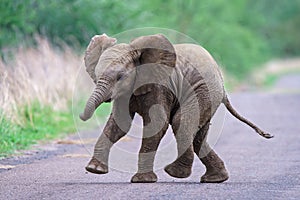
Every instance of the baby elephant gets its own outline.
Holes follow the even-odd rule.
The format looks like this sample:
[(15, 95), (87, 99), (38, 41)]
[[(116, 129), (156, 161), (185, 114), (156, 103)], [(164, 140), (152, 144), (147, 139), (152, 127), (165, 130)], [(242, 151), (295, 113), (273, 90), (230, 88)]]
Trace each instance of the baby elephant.
[(191, 169), (195, 152), (206, 168), (206, 172), (201, 178), (201, 182), (219, 183), (228, 180), (228, 173), (221, 158), (211, 149), (206, 140), (210, 121), (220, 104), (223, 103), (231, 114), (254, 129), (257, 133), (266, 138), (271, 138), (271, 135), (261, 130), (255, 125), (238, 114), (231, 105), (226, 94), (221, 74), (217, 64), (210, 54), (200, 46), (192, 44), (178, 44), (174, 45), (163, 35), (159, 34), (139, 37), (127, 44), (116, 44), (116, 39), (103, 34), (93, 37), (85, 53), (85, 61), (86, 69), (96, 85), (95, 89), (86, 104), (85, 111), (79, 116), (83, 121), (88, 120), (93, 114), (95, 110), (101, 103), (114, 101), (112, 112), (105, 127), (94, 148), (94, 155), (85, 170), (98, 174), (108, 173), (108, 162), (109, 152), (112, 146), (129, 131), (133, 117), (137, 112), (143, 119), (143, 137), (138, 159), (138, 172), (132, 177), (131, 182), (157, 182), (157, 177), (153, 170), (153, 165), (156, 152), (160, 142), (170, 123), (177, 142), (178, 157), (174, 162), (165, 167), (165, 171), (173, 177), (182, 178), (188, 177), (191, 173)]

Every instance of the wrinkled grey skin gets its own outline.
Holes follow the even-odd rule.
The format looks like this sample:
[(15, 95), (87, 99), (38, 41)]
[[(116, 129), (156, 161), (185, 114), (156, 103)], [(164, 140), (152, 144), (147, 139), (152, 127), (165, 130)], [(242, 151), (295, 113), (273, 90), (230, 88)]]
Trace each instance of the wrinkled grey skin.
[(165, 36), (159, 34), (136, 38), (129, 44), (115, 44), (116, 40), (105, 35), (93, 37), (86, 51), (85, 58), (86, 69), (96, 84), (96, 88), (88, 100), (84, 112), (79, 116), (83, 120), (88, 120), (96, 109), (101, 103), (113, 100), (113, 110), (104, 129), (95, 146), (93, 157), (86, 168), (90, 172), (99, 174), (108, 173), (108, 160), (110, 147), (129, 131), (134, 114), (137, 113), (141, 115), (144, 123), (142, 145), (139, 152), (138, 171), (132, 178), (130, 182), (157, 182), (157, 177), (153, 171), (153, 165), (155, 154), (159, 144), (167, 129), (169, 124), (171, 124), (177, 143), (178, 157), (174, 162), (165, 167), (165, 171), (173, 177), (184, 178), (190, 176), (194, 153), (194, 151), (206, 167), (206, 172), (201, 178), (201, 182), (219, 183), (228, 180), (228, 175), (224, 163), (210, 147), (206, 141), (210, 121), (216, 110), (221, 103), (236, 117), (253, 128), (258, 133), (266, 138), (272, 137), (238, 114), (231, 105), (224, 90), (222, 77), (217, 64), (208, 52), (200, 46), (192, 44), (180, 44), (172, 45)]

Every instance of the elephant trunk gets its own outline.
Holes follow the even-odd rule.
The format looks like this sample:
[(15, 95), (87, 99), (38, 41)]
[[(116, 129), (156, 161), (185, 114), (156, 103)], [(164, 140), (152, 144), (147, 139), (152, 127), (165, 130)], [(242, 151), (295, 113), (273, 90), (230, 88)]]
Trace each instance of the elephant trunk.
[(108, 81), (104, 79), (101, 79), (97, 81), (96, 87), (87, 102), (83, 113), (80, 114), (80, 119), (84, 121), (85, 121), (91, 118), (94, 112), (100, 105), (102, 103), (110, 99), (111, 93), (111, 85)]

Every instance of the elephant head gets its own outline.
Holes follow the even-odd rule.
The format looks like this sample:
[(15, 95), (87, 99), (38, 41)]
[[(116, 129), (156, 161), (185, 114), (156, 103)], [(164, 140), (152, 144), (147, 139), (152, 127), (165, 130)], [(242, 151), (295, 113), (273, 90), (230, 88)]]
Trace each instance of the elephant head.
[[(147, 93), (151, 90), (151, 86), (136, 83), (154, 74), (139, 73), (140, 66), (146, 66), (146, 68), (159, 68), (156, 66), (162, 66), (174, 69), (176, 61), (176, 56), (174, 48), (170, 41), (164, 36), (160, 34), (144, 36), (135, 39), (128, 44), (117, 44), (103, 51), (96, 55), (89, 57), (93, 59), (85, 58), (86, 63), (99, 63), (94, 67), (94, 71), (87, 71), (95, 77), (96, 87), (87, 102), (84, 111), (80, 116), (81, 119), (85, 121), (92, 117), (95, 110), (101, 103), (117, 99), (126, 92), (132, 94), (139, 95)], [(155, 75), (159, 76), (159, 69)], [(134, 86), (138, 84), (138, 88)], [(95, 59), (98, 55), (98, 60)]]

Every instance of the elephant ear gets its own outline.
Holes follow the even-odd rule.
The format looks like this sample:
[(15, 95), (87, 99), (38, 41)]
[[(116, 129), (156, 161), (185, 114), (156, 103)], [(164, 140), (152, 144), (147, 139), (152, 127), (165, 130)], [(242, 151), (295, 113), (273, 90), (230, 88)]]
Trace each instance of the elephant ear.
[(105, 33), (101, 35), (95, 35), (91, 40), (85, 52), (84, 60), (85, 62), (86, 70), (95, 83), (97, 82), (95, 72), (95, 68), (97, 64), (102, 53), (108, 48), (116, 44), (117, 40), (114, 38), (107, 36)]
[(171, 71), (175, 68), (176, 62), (176, 55), (175, 50), (172, 44), (164, 35), (160, 34), (155, 34), (157, 35), (152, 35), (139, 37), (133, 40), (130, 44), (131, 47), (139, 53), (138, 65), (136, 67), (136, 79), (134, 87), (134, 95), (141, 95), (150, 92), (153, 87), (153, 83), (159, 83), (162, 79), (166, 80), (169, 73)]

